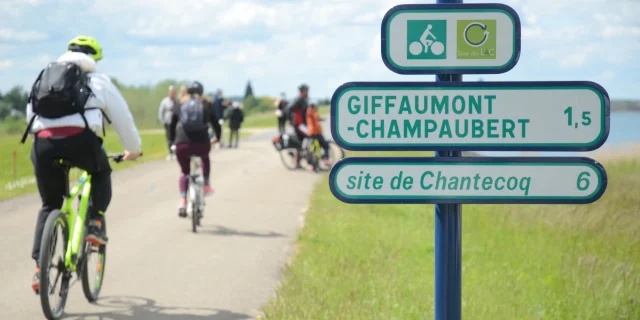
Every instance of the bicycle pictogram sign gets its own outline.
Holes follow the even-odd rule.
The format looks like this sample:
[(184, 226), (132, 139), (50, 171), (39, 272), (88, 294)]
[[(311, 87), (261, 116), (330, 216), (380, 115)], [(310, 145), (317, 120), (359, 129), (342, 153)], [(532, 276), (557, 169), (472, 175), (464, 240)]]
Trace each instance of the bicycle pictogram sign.
[(446, 20), (407, 20), (407, 39), (408, 49), (407, 58), (412, 59), (446, 59)]

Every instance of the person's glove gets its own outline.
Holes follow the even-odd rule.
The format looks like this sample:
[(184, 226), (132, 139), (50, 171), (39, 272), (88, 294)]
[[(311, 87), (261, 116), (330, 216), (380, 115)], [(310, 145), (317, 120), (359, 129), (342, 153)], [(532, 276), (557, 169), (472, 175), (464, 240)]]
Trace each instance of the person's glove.
[(224, 119), (219, 119), (218, 123), (222, 126), (224, 123)]

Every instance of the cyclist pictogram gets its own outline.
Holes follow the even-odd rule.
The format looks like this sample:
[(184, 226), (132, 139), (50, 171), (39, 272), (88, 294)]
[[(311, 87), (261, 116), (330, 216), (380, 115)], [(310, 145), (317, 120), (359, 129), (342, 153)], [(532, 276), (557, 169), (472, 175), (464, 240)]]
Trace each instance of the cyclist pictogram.
[(446, 20), (407, 20), (407, 59), (446, 59)]
[[(433, 54), (438, 55), (442, 54), (444, 51), (444, 43), (437, 41), (437, 37), (430, 31), (432, 29), (432, 25), (430, 23), (425, 30), (420, 38), (420, 42), (416, 41), (411, 43), (409, 49), (411, 54), (415, 55), (419, 55), (424, 49), (424, 53), (428, 53), (430, 47)], [(432, 40), (428, 39), (430, 35), (434, 39)]]

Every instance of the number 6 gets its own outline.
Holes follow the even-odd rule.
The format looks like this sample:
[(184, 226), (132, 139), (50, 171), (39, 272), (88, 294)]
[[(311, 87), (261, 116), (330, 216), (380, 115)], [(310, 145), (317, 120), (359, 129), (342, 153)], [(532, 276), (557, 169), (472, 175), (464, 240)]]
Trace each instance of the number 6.
[[(578, 190), (583, 191), (589, 188), (590, 182), (588, 179), (591, 175), (589, 172), (581, 172), (578, 176), (578, 177), (576, 185)], [(581, 185), (584, 184), (584, 186)]]

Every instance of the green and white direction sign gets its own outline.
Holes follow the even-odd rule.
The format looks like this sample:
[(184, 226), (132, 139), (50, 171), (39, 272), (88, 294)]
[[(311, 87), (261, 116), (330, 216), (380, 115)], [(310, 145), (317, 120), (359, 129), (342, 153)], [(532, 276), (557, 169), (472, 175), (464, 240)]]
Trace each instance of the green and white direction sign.
[(599, 148), (608, 138), (610, 103), (607, 92), (596, 83), (584, 81), (566, 82), (463, 82), (455, 83), (437, 82), (361, 82), (346, 83), (336, 90), (331, 101), (331, 131), (336, 143), (346, 149), (359, 151), (372, 150), (391, 150), (402, 151), (423, 150), (512, 151), (590, 151)]
[(443, 74), (504, 73), (514, 67), (518, 60), (520, 51), (520, 21), (516, 12), (508, 6), (501, 4), (468, 4), (462, 5), (418, 4), (416, 5), (399, 5), (388, 11), (382, 22), (382, 57), (385, 64), (392, 71), (402, 74)]
[(498, 203), (506, 204), (527, 203), (533, 204), (572, 203), (576, 204), (593, 202), (599, 199), (605, 191), (607, 183), (607, 176), (603, 167), (592, 159), (576, 157), (553, 158), (547, 157), (508, 157), (422, 158), (385, 158), (353, 157), (341, 160), (332, 169), (329, 179), (331, 191), (341, 201), (351, 203)]

